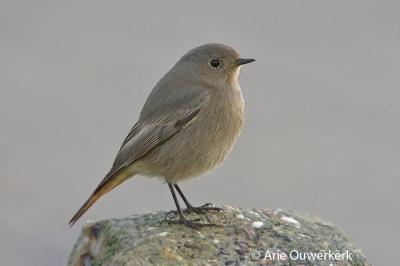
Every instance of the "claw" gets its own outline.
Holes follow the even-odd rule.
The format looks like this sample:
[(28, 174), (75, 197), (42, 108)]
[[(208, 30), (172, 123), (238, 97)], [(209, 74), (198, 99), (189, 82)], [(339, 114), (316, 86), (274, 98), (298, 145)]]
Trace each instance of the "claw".
[(212, 205), (211, 203), (207, 203), (200, 206), (201, 207), (196, 207), (190, 206), (186, 209), (184, 211), (188, 212), (192, 212), (204, 214), (208, 211), (213, 211), (224, 212), (223, 208), (217, 207), (211, 207)]
[(170, 215), (170, 214), (174, 214), (175, 216), (179, 213), (178, 212), (174, 210), (170, 210), (172, 211), (167, 212), (165, 216), (166, 217)]
[(162, 225), (162, 224), (167, 222), (171, 220), (170, 219), (168, 216), (172, 214), (174, 214), (175, 218), (178, 214), (178, 212), (173, 210), (172, 210), (168, 212), (167, 212), (164, 217), (165, 217), (161, 222), (160, 220), (160, 225)]
[(205, 224), (201, 223), (196, 223), (196, 222), (201, 220), (200, 218), (192, 219), (194, 220), (189, 220), (185, 218), (177, 220), (172, 220), (167, 216), (169, 216), (174, 213), (175, 217), (179, 215), (178, 211), (172, 210), (166, 213), (165, 218), (165, 219), (160, 222), (160, 225), (164, 223), (173, 224), (179, 224), (177, 223), (188, 225), (186, 226), (194, 228), (193, 226), (189, 225), (186, 224), (189, 223), (193, 223), (198, 224), (204, 226), (221, 226), (212, 223), (208, 215), (207, 216), (207, 211), (213, 211), (224, 212), (224, 209), (217, 207), (211, 207), (213, 203), (206, 203), (198, 207), (189, 206), (185, 209), (181, 211), (184, 213), (195, 213), (204, 215), (208, 223)]
[(193, 229), (197, 229), (203, 227), (214, 227), (212, 226), (218, 227), (222, 227), (224, 226), (212, 223), (198, 223), (200, 222), (196, 222), (200, 220), (200, 219), (189, 220), (184, 217), (181, 217), (177, 220), (169, 220), (165, 219), (160, 223), (164, 223), (165, 222), (169, 224), (182, 224), (188, 227)]

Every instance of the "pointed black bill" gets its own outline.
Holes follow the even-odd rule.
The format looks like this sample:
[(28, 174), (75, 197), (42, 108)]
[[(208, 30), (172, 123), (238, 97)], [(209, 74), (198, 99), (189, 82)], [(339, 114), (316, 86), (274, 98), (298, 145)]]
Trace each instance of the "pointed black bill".
[(236, 59), (236, 64), (238, 65), (242, 65), (250, 63), (255, 61), (255, 59), (244, 59), (238, 58), (240, 59)]

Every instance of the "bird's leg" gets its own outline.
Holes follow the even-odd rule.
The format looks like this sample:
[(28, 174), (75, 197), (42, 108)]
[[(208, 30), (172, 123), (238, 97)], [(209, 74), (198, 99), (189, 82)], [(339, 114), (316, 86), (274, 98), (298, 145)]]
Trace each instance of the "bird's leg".
[(223, 211), (223, 209), (218, 207), (212, 207), (212, 204), (210, 203), (206, 203), (198, 207), (195, 207), (187, 200), (182, 191), (177, 184), (174, 184), (175, 189), (176, 189), (184, 202), (186, 206), (186, 209), (182, 211), (189, 213), (193, 212), (196, 213), (206, 214), (207, 211)]
[(166, 218), (161, 223), (165, 222), (169, 224), (183, 224), (191, 228), (198, 228), (208, 226), (219, 226), (219, 225), (211, 223), (200, 223), (195, 221), (197, 220), (190, 220), (185, 217), (180, 207), (180, 205), (175, 192), (174, 187), (172, 184), (168, 183), (169, 188), (173, 197), (177, 210), (178, 216), (178, 220), (170, 220)]

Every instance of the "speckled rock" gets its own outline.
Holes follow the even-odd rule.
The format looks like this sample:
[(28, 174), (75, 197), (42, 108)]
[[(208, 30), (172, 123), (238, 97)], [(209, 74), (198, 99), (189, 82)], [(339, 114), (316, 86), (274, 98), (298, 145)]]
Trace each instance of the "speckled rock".
[(224, 226), (218, 227), (206, 227), (194, 230), (178, 224), (170, 225), (160, 222), (165, 218), (166, 212), (157, 212), (117, 219), (112, 219), (86, 224), (82, 230), (82, 233), (74, 247), (67, 264), (71, 266), (111, 265), (243, 265), (371, 265), (358, 249), (353, 246), (347, 237), (334, 226), (308, 215), (301, 215), (281, 210), (267, 210), (246, 209), (226, 205), (223, 212), (209, 212), (207, 216), (196, 214), (189, 214), (189, 218), (200, 218), (205, 222), (207, 218), (213, 222)]

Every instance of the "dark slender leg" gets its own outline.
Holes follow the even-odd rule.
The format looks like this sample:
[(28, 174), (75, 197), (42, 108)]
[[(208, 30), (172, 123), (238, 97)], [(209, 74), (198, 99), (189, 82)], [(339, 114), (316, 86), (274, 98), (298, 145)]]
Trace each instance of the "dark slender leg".
[[(180, 195), (187, 207), (188, 208), (193, 207), (189, 202), (184, 195), (182, 191), (177, 184), (174, 184), (174, 186)], [(208, 202), (207, 204), (209, 204)]]
[(173, 185), (168, 183), (169, 188), (173, 197), (177, 209), (178, 217), (179, 215), (178, 220), (173, 220), (165, 219), (160, 223), (166, 222), (170, 224), (183, 224), (189, 227), (193, 228), (197, 228), (207, 226), (220, 226), (215, 224), (209, 223), (199, 223), (193, 220), (190, 220), (185, 217), (182, 211), (178, 200)]
[(177, 210), (178, 214), (181, 218), (184, 217), (184, 216), (180, 207), (180, 205), (175, 193), (173, 185), (168, 183), (169, 188), (173, 197)]
[(175, 189), (176, 189), (183, 200), (187, 208), (187, 209), (184, 210), (184, 212), (192, 212), (201, 213), (205, 214), (207, 210), (208, 211), (223, 211), (223, 209), (218, 207), (211, 207), (212, 204), (210, 203), (203, 204), (202, 206), (196, 207), (195, 207), (187, 200), (182, 191), (177, 184), (174, 184)]

